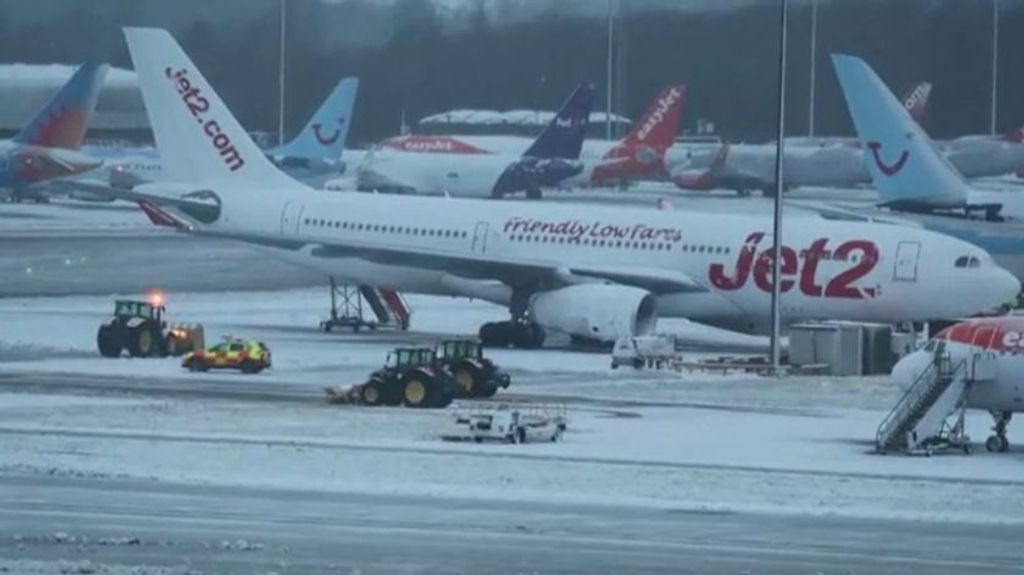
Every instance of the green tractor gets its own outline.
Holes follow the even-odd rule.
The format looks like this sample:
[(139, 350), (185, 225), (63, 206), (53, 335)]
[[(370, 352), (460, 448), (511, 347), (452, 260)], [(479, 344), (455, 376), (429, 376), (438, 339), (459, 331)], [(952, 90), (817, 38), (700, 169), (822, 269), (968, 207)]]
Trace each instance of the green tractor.
[(383, 405), (395, 406), (400, 405), (417, 408), (443, 408), (449, 406), (455, 395), (456, 387), (451, 375), (437, 361), (434, 348), (411, 347), (409, 348), (398, 348), (389, 354), (385, 365), (371, 374), (368, 381), (358, 388), (359, 399), (363, 404), (372, 406)]
[(510, 376), (504, 372), (489, 359), (484, 357), (481, 343), (473, 339), (455, 339), (443, 341), (438, 348), (438, 362), (452, 374), (455, 382), (457, 395), (461, 397), (486, 398), (492, 397), (499, 388), (507, 388), (510, 384)]
[(164, 319), (165, 307), (144, 301), (126, 300), (116, 300), (113, 317), (99, 328), (97, 335), (97, 345), (102, 356), (113, 358), (120, 357), (125, 349), (131, 357), (151, 357), (180, 356), (190, 351), (203, 348), (203, 326), (173, 326), (169, 329)]

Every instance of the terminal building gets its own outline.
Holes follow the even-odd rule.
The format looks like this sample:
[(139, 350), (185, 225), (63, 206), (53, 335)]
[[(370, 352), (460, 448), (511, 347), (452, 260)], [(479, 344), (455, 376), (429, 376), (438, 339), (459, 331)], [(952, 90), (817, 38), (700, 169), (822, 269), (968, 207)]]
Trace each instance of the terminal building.
[[(0, 111), (0, 137), (6, 138), (14, 135), (40, 110), (53, 95), (71, 76), (78, 66), (54, 64), (41, 65), (27, 64), (2, 64), (0, 68)], [(135, 71), (111, 67), (107, 75), (87, 136), (90, 141), (112, 141), (143, 142), (151, 139), (148, 121)]]

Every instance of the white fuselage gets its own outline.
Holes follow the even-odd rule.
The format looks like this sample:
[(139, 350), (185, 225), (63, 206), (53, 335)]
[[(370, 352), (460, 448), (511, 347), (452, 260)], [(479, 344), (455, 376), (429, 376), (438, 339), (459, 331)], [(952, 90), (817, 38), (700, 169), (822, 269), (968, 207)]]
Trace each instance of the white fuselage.
[[(784, 180), (787, 187), (817, 186), (826, 187), (844, 187), (871, 182), (870, 177), (863, 163), (863, 157), (861, 149), (840, 144), (819, 145), (794, 145), (785, 147)], [(735, 144), (729, 146), (728, 153), (723, 163), (712, 172), (717, 187), (744, 189), (762, 189), (774, 185), (775, 176), (776, 146), (771, 144)], [(695, 157), (712, 158), (720, 148), (721, 144), (676, 144), (666, 153), (666, 164), (671, 174), (679, 166), (689, 166)]]
[(491, 196), (495, 185), (502, 174), (519, 157), (502, 154), (441, 154), (410, 152), (382, 149), (366, 155), (357, 168), (357, 177), (361, 189), (399, 189), (419, 194), (485, 198)]
[[(657, 294), (660, 316), (683, 317), (745, 331), (764, 332), (769, 318), (770, 287), (766, 264), (757, 262), (770, 243), (771, 218), (758, 215), (726, 215), (570, 205), (496, 202), (346, 193), (324, 195), (305, 190), (272, 193), (247, 188), (224, 197), (246, 197), (246, 201), (225, 201), (223, 216), (209, 231), (243, 239), (258, 237), (265, 241), (298, 241), (311, 249), (279, 251), (291, 259), (350, 281), (415, 293), (473, 296), (507, 305), (510, 291), (501, 284), (467, 279), (454, 272), (404, 262), (399, 265), (353, 257), (318, 257), (314, 247), (335, 244), (472, 258), (484, 269), (487, 260), (529, 262), (567, 270), (579, 265), (624, 270), (665, 270), (682, 273), (707, 286), (707, 291)], [(912, 227), (826, 220), (814, 215), (788, 217), (785, 244), (791, 251), (784, 260), (782, 309), (787, 321), (834, 319), (892, 322), (979, 313), (1015, 296), (1020, 284), (980, 249), (958, 240)], [(975, 255), (983, 265), (969, 270), (953, 267), (957, 256)]]
[[(962, 341), (943, 341), (943, 350), (954, 365), (963, 360), (970, 362), (985, 354), (995, 362), (995, 378), (974, 382), (967, 397), (968, 407), (993, 412), (1024, 412), (1024, 348), (1020, 347), (1022, 318), (1003, 320), (995, 318), (979, 321), (980, 328), (974, 331), (983, 342), (969, 343)], [(926, 348), (913, 352), (901, 359), (892, 372), (893, 381), (903, 386), (909, 386), (934, 360), (934, 344), (941, 339), (935, 338)], [(1009, 335), (1015, 345), (1003, 346), (1001, 341), (991, 341), (991, 339), (1002, 340)], [(998, 326), (1004, 323), (1016, 324), (1016, 328), (1005, 331)], [(949, 329), (965, 329), (966, 325)]]

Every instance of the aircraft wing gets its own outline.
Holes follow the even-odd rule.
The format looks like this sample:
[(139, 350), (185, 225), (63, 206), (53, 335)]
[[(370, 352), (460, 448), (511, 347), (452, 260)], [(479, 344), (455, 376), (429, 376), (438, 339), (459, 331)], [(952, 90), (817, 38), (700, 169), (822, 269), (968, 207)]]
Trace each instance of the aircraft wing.
[(919, 223), (904, 217), (896, 216), (880, 211), (876, 205), (861, 206), (830, 202), (820, 203), (792, 200), (787, 200), (785, 205), (815, 213), (828, 220), (868, 222), (882, 223), (915, 227), (923, 227)]
[(81, 191), (135, 203), (145, 202), (148, 204), (170, 209), (177, 215), (181, 215), (184, 227), (193, 228), (197, 222), (205, 222), (214, 221), (219, 217), (220, 207), (194, 197), (203, 195), (203, 190), (191, 190), (181, 195), (193, 197), (176, 197), (164, 194), (155, 193), (141, 188), (127, 189), (84, 180), (55, 180), (48, 184), (49, 188), (62, 189), (70, 193)]
[(431, 249), (366, 244), (358, 242), (313, 241), (279, 235), (245, 236), (206, 230), (201, 233), (305, 253), (318, 258), (343, 260), (348, 258), (388, 265), (433, 270), (469, 280), (497, 280), (512, 286), (527, 283), (535, 283), (550, 289), (595, 281), (604, 281), (645, 289), (656, 295), (674, 293), (707, 291), (707, 287), (688, 274), (652, 268), (603, 266), (599, 265), (567, 266), (560, 263), (497, 257), (492, 255), (457, 253)]

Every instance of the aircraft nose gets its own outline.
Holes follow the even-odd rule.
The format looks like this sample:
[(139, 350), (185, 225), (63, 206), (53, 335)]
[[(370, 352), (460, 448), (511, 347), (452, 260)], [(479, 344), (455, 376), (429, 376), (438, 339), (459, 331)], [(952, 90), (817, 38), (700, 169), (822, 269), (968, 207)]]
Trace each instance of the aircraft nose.
[(891, 372), (890, 379), (892, 383), (904, 388), (912, 384), (926, 367), (930, 359), (930, 355), (923, 351), (916, 351), (907, 355), (898, 361)]
[(997, 268), (994, 280), (992, 282), (994, 292), (1000, 299), (1001, 304), (1015, 304), (1021, 292), (1022, 285), (1018, 278), (1004, 268)]

